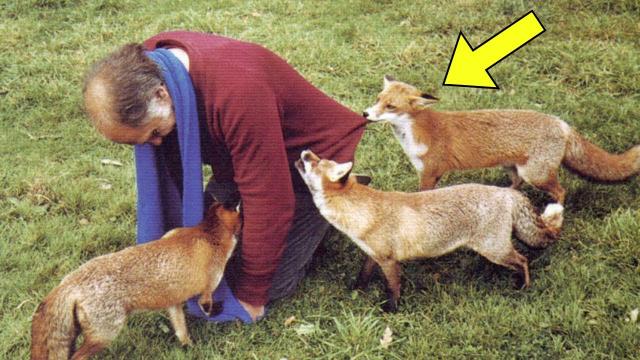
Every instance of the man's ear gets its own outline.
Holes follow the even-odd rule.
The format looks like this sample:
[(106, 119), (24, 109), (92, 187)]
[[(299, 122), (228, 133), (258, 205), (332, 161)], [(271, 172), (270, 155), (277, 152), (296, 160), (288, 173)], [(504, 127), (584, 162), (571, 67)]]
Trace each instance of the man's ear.
[(171, 98), (169, 93), (167, 87), (163, 84), (156, 89), (155, 94), (155, 98), (162, 103), (164, 103), (171, 102)]
[(352, 168), (353, 164), (352, 162), (346, 162), (348, 163), (338, 164), (334, 166), (328, 171), (327, 175), (328, 179), (332, 182), (337, 182), (348, 176)]
[(430, 95), (426, 93), (422, 93), (421, 96), (416, 96), (411, 98), (410, 101), (411, 105), (418, 108), (424, 108), (434, 104), (440, 100), (434, 96)]
[(384, 75), (383, 80), (383, 86), (385, 89), (389, 86), (391, 82), (396, 81), (394, 80), (396, 79), (389, 75)]

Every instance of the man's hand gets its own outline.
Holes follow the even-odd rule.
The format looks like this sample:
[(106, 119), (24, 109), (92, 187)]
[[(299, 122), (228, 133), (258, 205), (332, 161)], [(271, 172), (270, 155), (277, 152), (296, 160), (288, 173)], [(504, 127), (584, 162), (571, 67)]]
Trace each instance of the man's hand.
[(254, 322), (259, 318), (260, 318), (264, 315), (265, 311), (265, 307), (264, 305), (258, 306), (253, 305), (245, 302), (241, 300), (237, 300), (244, 308), (251, 317)]

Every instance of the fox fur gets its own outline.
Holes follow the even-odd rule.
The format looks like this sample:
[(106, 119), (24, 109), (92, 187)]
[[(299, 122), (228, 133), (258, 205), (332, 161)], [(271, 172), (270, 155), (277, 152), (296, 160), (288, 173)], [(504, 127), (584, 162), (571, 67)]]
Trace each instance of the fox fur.
[(348, 236), (368, 256), (356, 283), (357, 287), (364, 288), (368, 283), (375, 264), (379, 265), (387, 280), (388, 296), (386, 310), (395, 311), (400, 294), (400, 263), (409, 260), (441, 256), (462, 247), (473, 250), (494, 263), (516, 271), (521, 275), (524, 287), (529, 287), (530, 281), (527, 258), (520, 254), (514, 247), (511, 240), (512, 233), (529, 247), (544, 248), (554, 242), (559, 234), (563, 220), (563, 206), (558, 204), (549, 204), (541, 216), (536, 213), (528, 199), (516, 190), (475, 184), (460, 185), (416, 193), (392, 192), (383, 192), (357, 183), (354, 176), (350, 174), (352, 163), (339, 164), (333, 161), (319, 158), (310, 150), (301, 152), (301, 159), (296, 162), (296, 167), (312, 193), (314, 202), (328, 222)]
[[(160, 239), (145, 244), (129, 247), (117, 252), (97, 257), (87, 262), (68, 275), (42, 301), (32, 319), (31, 359), (38, 360), (86, 359), (107, 347), (125, 324), (127, 315), (135, 310), (150, 310), (167, 309), (177, 337), (183, 345), (191, 345), (182, 306), (184, 302), (193, 296), (200, 295), (199, 303), (205, 313), (214, 315), (222, 311), (221, 304), (212, 302), (212, 293), (221, 280), (225, 266), (236, 244), (235, 234), (239, 228), (239, 212), (224, 209), (222, 205), (215, 203), (208, 211), (203, 221), (198, 226), (171, 230)], [(81, 331), (84, 336), (82, 346), (75, 352), (75, 341)]]
[(640, 144), (621, 154), (611, 154), (588, 141), (560, 118), (533, 111), (521, 110), (434, 111), (428, 107), (439, 99), (421, 92), (413, 86), (385, 76), (383, 89), (374, 105), (365, 110), (363, 114), (370, 121), (387, 121), (391, 123), (395, 134), (420, 177), (420, 190), (433, 189), (440, 177), (451, 170), (458, 170), (502, 166), (510, 173), (513, 188), (518, 188), (524, 181), (549, 193), (558, 203), (564, 203), (566, 192), (558, 181), (558, 170), (561, 164), (583, 177), (600, 182), (619, 182), (638, 174), (640, 170)]

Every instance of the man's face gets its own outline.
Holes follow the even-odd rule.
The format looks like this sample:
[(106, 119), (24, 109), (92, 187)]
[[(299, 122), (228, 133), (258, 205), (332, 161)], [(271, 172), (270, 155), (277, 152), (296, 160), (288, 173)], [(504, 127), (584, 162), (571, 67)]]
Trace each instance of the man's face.
[(145, 124), (135, 128), (127, 126), (115, 121), (108, 121), (97, 126), (99, 131), (108, 139), (117, 143), (133, 145), (148, 143), (157, 146), (161, 145), (164, 137), (168, 135), (175, 127), (175, 115), (172, 109), (165, 114), (160, 114), (150, 117)]
[[(172, 102), (166, 87), (162, 86), (157, 92), (155, 96), (150, 102), (146, 121), (141, 125), (137, 127), (133, 127), (123, 124), (109, 116), (105, 112), (104, 106), (100, 105), (87, 107), (92, 118), (102, 120), (94, 122), (97, 129), (100, 133), (108, 139), (117, 143), (135, 145), (147, 143), (157, 146), (161, 145), (164, 137), (168, 135), (175, 127), (175, 114), (172, 107)], [(98, 102), (94, 101), (91, 104)]]

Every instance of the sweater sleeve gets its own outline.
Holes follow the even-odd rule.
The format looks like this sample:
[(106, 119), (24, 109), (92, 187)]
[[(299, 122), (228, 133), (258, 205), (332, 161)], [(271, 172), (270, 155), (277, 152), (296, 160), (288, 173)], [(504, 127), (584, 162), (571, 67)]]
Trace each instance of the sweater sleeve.
[(256, 305), (266, 304), (272, 278), (277, 268), (284, 249), (287, 235), (292, 222), (295, 205), (291, 176), (288, 164), (281, 123), (281, 115), (276, 96), (270, 88), (252, 83), (251, 86), (237, 87), (229, 90), (220, 114), (221, 124), (223, 130), (224, 142), (231, 157), (235, 182), (238, 187), (242, 201), (243, 215), (243, 223), (241, 253), (242, 267), (234, 288), (235, 295), (241, 300)]

